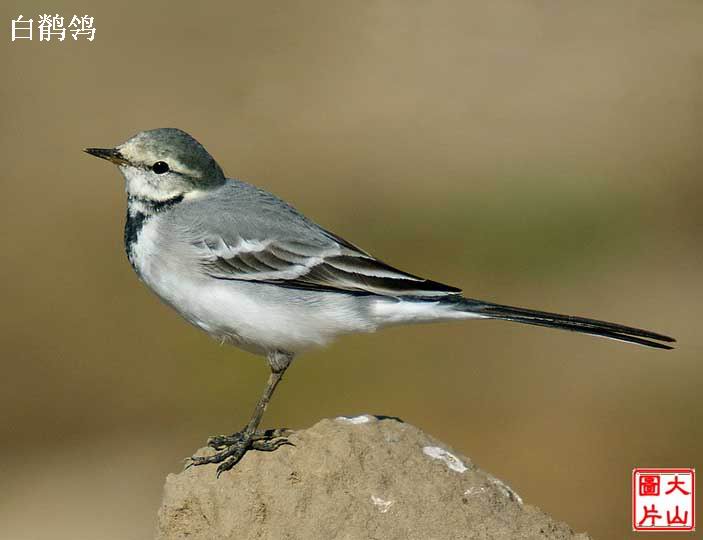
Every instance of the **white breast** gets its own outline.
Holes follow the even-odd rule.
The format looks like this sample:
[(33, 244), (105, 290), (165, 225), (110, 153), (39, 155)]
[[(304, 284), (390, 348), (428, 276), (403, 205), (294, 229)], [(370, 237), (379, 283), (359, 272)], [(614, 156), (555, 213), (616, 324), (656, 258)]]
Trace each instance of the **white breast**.
[(313, 347), (324, 345), (339, 334), (375, 330), (378, 325), (368, 315), (355, 297), (333, 294), (320, 294), (313, 291), (300, 291), (264, 284), (212, 278), (205, 273), (199, 263), (199, 252), (189, 243), (179, 241), (166, 231), (160, 230), (161, 223), (158, 215), (146, 221), (132, 249), (131, 261), (140, 278), (165, 302), (174, 308), (186, 319), (219, 340), (229, 342), (252, 352), (263, 354), (271, 350), (281, 350), (294, 353)]

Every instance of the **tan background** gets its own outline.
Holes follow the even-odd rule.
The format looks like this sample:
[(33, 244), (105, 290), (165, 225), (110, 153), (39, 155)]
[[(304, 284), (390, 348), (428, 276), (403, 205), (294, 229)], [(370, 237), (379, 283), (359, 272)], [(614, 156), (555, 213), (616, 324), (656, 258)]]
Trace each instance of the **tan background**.
[[(211, 434), (235, 430), (245, 422), (266, 378), (265, 362), (235, 349), (220, 347), (161, 304), (135, 279), (122, 250), (124, 192), (118, 171), (80, 152), (84, 146), (113, 146), (143, 128), (180, 126), (200, 139), (231, 175), (252, 181), (284, 197), (325, 226), (407, 270), (463, 287), (473, 297), (613, 320), (674, 334), (681, 347), (668, 353), (549, 330), (488, 322), (400, 328), (346, 339), (297, 361), (269, 410), (265, 425), (310, 426), (321, 417), (366, 412), (396, 415), (431, 432), (511, 484), (528, 501), (600, 539), (629, 536), (629, 477), (633, 466), (703, 466), (701, 282), (703, 87), (703, 4), (697, 1), (299, 2), (56, 2), (3, 2), (0, 101), (2, 283), (0, 411), (0, 521), (5, 539), (138, 539), (150, 537), (164, 477)], [(10, 42), (10, 20), (20, 14), (35, 17), (48, 9), (68, 17), (85, 12), (95, 17), (96, 41)]]

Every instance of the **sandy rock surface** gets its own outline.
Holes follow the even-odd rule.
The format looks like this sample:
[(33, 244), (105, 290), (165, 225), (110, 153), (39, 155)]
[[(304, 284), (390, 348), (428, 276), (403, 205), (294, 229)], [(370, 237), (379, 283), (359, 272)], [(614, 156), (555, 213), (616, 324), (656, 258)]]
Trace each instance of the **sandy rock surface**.
[(296, 432), (290, 439), (296, 446), (284, 446), (274, 452), (249, 452), (235, 468), (216, 479), (214, 466), (193, 467), (167, 477), (162, 504), (158, 514), (157, 539), (219, 540), (224, 539), (303, 539), (307, 540), (358, 539), (408, 540), (453, 539), (589, 539), (587, 534), (575, 534), (566, 524), (556, 521), (535, 507), (525, 504), (507, 485), (474, 466), (469, 459), (458, 454), (413, 426), (393, 419), (380, 419), (368, 415), (352, 418), (325, 419), (308, 429)]

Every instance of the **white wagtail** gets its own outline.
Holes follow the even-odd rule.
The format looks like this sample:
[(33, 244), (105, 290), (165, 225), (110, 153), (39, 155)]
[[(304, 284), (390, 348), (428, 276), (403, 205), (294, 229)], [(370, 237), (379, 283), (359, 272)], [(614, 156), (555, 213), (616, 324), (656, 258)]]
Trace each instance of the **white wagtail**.
[(246, 428), (230, 436), (211, 437), (208, 442), (216, 451), (212, 456), (191, 458), (193, 464), (218, 463), (217, 474), (232, 468), (249, 449), (271, 451), (286, 443), (285, 430), (257, 430), (272, 394), (295, 355), (307, 349), (324, 345), (341, 333), (370, 332), (389, 325), (462, 319), (497, 319), (574, 331), (662, 349), (671, 349), (673, 338), (649, 331), (596, 320), (513, 307), (463, 297), (460, 289), (400, 271), (320, 226), (271, 193), (244, 182), (226, 178), (220, 166), (198, 141), (179, 129), (165, 128), (141, 132), (115, 148), (88, 148), (85, 152), (115, 163), (125, 177), (128, 200), (124, 239), (128, 259), (141, 280), (184, 318), (217, 339), (266, 357), (272, 374)]

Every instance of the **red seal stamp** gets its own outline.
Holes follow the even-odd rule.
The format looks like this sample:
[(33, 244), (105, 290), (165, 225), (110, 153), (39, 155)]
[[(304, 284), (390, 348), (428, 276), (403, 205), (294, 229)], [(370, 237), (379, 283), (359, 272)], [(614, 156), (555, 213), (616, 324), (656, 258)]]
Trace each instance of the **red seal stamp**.
[(634, 531), (695, 531), (695, 470), (691, 468), (676, 469), (672, 468), (634, 468), (632, 476), (632, 522)]

